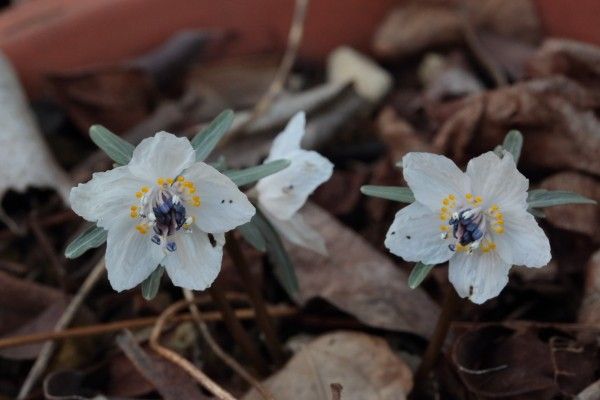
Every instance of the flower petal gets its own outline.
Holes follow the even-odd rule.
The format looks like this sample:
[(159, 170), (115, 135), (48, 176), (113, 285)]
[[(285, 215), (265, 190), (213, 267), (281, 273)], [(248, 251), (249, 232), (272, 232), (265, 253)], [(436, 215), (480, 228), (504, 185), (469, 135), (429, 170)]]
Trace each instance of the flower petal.
[(170, 278), (174, 285), (194, 290), (201, 290), (205, 289), (211, 285), (217, 277), (221, 267), (225, 238), (223, 234), (217, 234), (213, 236), (213, 244), (208, 235), (198, 229), (194, 229), (193, 233), (184, 233), (178, 234), (173, 238), (178, 248), (173, 252), (168, 254), (164, 261), (165, 268)]
[(174, 178), (178, 175), (186, 168), (193, 164), (195, 160), (195, 153), (188, 139), (171, 134), (163, 131), (158, 133), (154, 136), (143, 140), (135, 149), (131, 160), (128, 165), (131, 172), (138, 177), (154, 182), (159, 177), (169, 178)]
[(469, 161), (467, 168), (467, 173), (471, 179), (471, 183), (473, 194), (481, 196), (483, 200), (482, 206), (485, 208), (497, 203), (503, 212), (509, 209), (517, 208), (523, 210), (527, 208), (527, 192), (529, 185), (529, 181), (518, 171), (512, 156), (509, 152), (504, 151), (504, 155), (502, 159), (497, 156), (494, 152), (487, 152)]
[(286, 169), (262, 179), (256, 185), (259, 203), (275, 217), (281, 219), (289, 219), (304, 205), (308, 197), (317, 187), (330, 178), (333, 172), (333, 164), (326, 158), (314, 151), (296, 150), (284, 156), (292, 162)]
[(287, 154), (291, 153), (292, 151), (300, 149), (301, 140), (305, 133), (306, 118), (304, 112), (297, 112), (288, 123), (283, 131), (274, 139), (269, 156), (268, 157), (265, 162), (283, 158), (287, 158)]
[(442, 204), (442, 200), (451, 194), (461, 199), (470, 191), (470, 185), (469, 178), (449, 159), (443, 156), (429, 153), (412, 152), (405, 155), (402, 161), (404, 178), (413, 192), (417, 201), (422, 204), (428, 207), (433, 211), (439, 211)]
[(275, 217), (266, 210), (261, 208), (262, 211), (279, 233), (280, 233), (290, 242), (296, 245), (316, 252), (324, 256), (328, 255), (324, 239), (321, 234), (306, 224), (301, 214), (299, 213), (293, 215), (290, 219), (282, 220)]
[(198, 162), (183, 173), (184, 177), (195, 184), (197, 194), (201, 200), (201, 205), (197, 207), (189, 206), (186, 211), (195, 217), (195, 223), (203, 231), (209, 233), (223, 233), (250, 221), (255, 212), (254, 206), (250, 202), (245, 194), (227, 177), (219, 172), (214, 168), (202, 162)]
[(104, 172), (94, 173), (90, 181), (72, 188), (70, 194), (70, 203), (74, 212), (89, 221), (96, 222), (101, 227), (108, 229), (120, 220), (129, 218), (130, 206), (138, 203), (135, 194), (146, 182), (132, 175), (127, 167), (123, 166)]
[(428, 208), (416, 202), (398, 211), (386, 236), (385, 245), (392, 253), (401, 257), (407, 261), (422, 262), (426, 264), (437, 264), (445, 262), (454, 254), (448, 247), (448, 242), (441, 238), (440, 224), (446, 224), (445, 220), (440, 222), (438, 214), (433, 212)]
[(108, 230), (106, 257), (106, 266), (110, 283), (114, 290), (120, 291), (132, 288), (138, 285), (152, 273), (164, 257), (164, 253), (161, 247), (152, 243), (148, 234), (143, 235), (136, 231), (134, 222), (126, 219), (122, 219)]
[(489, 299), (497, 296), (508, 283), (508, 275), (511, 265), (507, 263), (494, 251), (486, 253), (477, 251), (469, 255), (465, 253), (458, 253), (449, 261), (449, 279), (461, 297), (467, 297), (474, 303), (481, 304)]
[(528, 212), (524, 210), (515, 209), (511, 209), (503, 213), (504, 219), (504, 233), (500, 234), (492, 233), (493, 239), (497, 246), (497, 251), (504, 261), (512, 265), (522, 265), (535, 268), (543, 267), (549, 263), (551, 258), (550, 243), (545, 233), (538, 224), (534, 217)]

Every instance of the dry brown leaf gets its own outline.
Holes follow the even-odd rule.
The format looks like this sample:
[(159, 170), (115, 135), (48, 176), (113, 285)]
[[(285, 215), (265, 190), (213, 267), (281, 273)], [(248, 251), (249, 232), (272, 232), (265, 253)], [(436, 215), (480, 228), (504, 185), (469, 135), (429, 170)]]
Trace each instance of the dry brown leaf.
[(597, 250), (590, 258), (586, 267), (585, 282), (585, 290), (578, 318), (581, 323), (588, 324), (600, 324), (600, 250)]
[(378, 116), (376, 122), (377, 129), (380, 137), (387, 144), (392, 155), (392, 159), (397, 162), (400, 161), (405, 154), (411, 151), (431, 152), (433, 149), (426, 136), (415, 131), (408, 121), (399, 116), (392, 107), (388, 106), (383, 109)]
[[(548, 221), (559, 228), (587, 235), (597, 242), (600, 241), (600, 208), (596, 205), (581, 205), (570, 205), (551, 207), (544, 209)], [(540, 186), (545, 189), (552, 190), (566, 190), (581, 194), (600, 203), (600, 183), (598, 179), (573, 172), (564, 172), (548, 177), (542, 182)]]
[(25, 191), (28, 187), (54, 188), (68, 205), (68, 194), (72, 185), (68, 177), (55, 161), (42, 137), (40, 130), (30, 109), (20, 83), (13, 69), (5, 55), (0, 54), (0, 117), (0, 201), (7, 190), (11, 189), (21, 192)]
[(413, 1), (399, 7), (390, 12), (375, 34), (373, 42), (374, 51), (379, 57), (396, 58), (405, 57), (435, 47), (461, 43), (463, 39), (463, 25), (466, 20), (475, 27), (483, 27), (496, 33), (513, 38), (529, 42), (536, 42), (540, 36), (540, 25), (534, 6), (530, 0), (464, 0), (455, 2), (431, 1)]
[[(331, 400), (331, 384), (340, 384), (343, 388), (342, 399), (347, 400), (403, 400), (412, 387), (412, 373), (409, 367), (392, 352), (386, 341), (380, 338), (360, 333), (348, 332), (337, 332), (321, 336), (304, 347), (294, 356), (282, 370), (266, 380), (264, 384), (277, 399), (312, 400)], [(245, 396), (243, 400), (257, 400), (262, 399), (254, 389)]]
[(359, 235), (341, 224), (327, 212), (315, 205), (308, 203), (302, 211), (305, 222), (324, 237), (329, 254), (328, 258), (296, 247), (289, 247), (288, 251), (294, 264), (300, 285), (299, 301), (304, 304), (311, 299), (321, 297), (370, 326), (387, 329), (412, 332), (427, 337), (431, 336), (439, 311), (437, 306), (422, 289), (411, 290), (407, 285), (407, 274), (399, 268), (387, 257), (377, 251)]

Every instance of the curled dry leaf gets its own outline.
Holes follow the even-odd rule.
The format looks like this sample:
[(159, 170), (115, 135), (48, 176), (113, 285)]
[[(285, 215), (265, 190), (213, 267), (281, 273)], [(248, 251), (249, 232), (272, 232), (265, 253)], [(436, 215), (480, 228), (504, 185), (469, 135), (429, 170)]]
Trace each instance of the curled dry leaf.
[(23, 193), (30, 186), (55, 189), (68, 205), (68, 194), (72, 185), (68, 177), (55, 161), (42, 137), (41, 133), (34, 116), (31, 111), (20, 83), (9, 61), (4, 55), (0, 54), (0, 109), (0, 201), (7, 190), (12, 189)]
[(525, 135), (522, 163), (525, 167), (551, 169), (575, 169), (600, 175), (600, 160), (597, 156), (600, 152), (600, 123), (593, 110), (600, 105), (598, 96), (579, 85), (575, 82), (563, 77), (554, 77), (547, 79), (534, 80), (508, 87), (499, 89), (465, 99), (461, 108), (445, 122), (438, 132), (434, 141), (435, 147), (460, 163), (464, 163), (470, 155), (485, 152), (502, 142), (503, 138), (510, 129), (518, 129)]
[(600, 324), (600, 250), (597, 250), (590, 258), (586, 267), (585, 282), (585, 290), (578, 318), (581, 323), (588, 324)]
[(579, 342), (567, 334), (556, 330), (542, 330), (524, 329), (520, 331), (500, 326), (487, 326), (465, 332), (456, 339), (452, 349), (452, 360), (463, 383), (478, 399), (552, 399), (564, 396), (571, 397), (591, 383), (594, 379), (594, 372), (598, 366), (596, 354), (598, 349), (596, 344)]
[[(544, 209), (548, 221), (559, 228), (587, 235), (596, 242), (600, 241), (600, 206), (591, 204), (589, 205), (577, 204), (551, 207)], [(565, 190), (577, 193), (594, 200), (600, 203), (600, 181), (596, 178), (573, 172), (565, 172), (553, 175), (545, 179), (540, 186), (545, 189), (552, 190)]]
[(411, 290), (407, 285), (407, 274), (401, 270), (388, 258), (376, 250), (360, 236), (340, 223), (324, 210), (315, 205), (308, 203), (301, 212), (306, 223), (321, 234), (325, 241), (330, 256), (326, 257), (294, 247), (289, 247), (288, 251), (295, 267), (300, 286), (299, 301), (304, 304), (311, 299), (318, 297), (323, 298), (367, 325), (386, 329), (411, 332), (428, 337), (433, 331), (435, 321), (439, 312), (437, 306), (422, 289)]
[(375, 34), (373, 42), (373, 47), (376, 54), (381, 57), (398, 58), (409, 56), (430, 48), (462, 43), (463, 39), (463, 27), (466, 21), (475, 27), (484, 27), (489, 30), (502, 35), (529, 42), (536, 42), (540, 36), (540, 23), (533, 4), (530, 0), (463, 0), (454, 2), (430, 1), (413, 1), (399, 7), (390, 12)]
[[(392, 352), (386, 341), (380, 338), (360, 333), (342, 331), (321, 336), (308, 344), (297, 353), (282, 370), (263, 382), (277, 399), (312, 400), (331, 400), (331, 383), (343, 386), (343, 400), (403, 400), (412, 387), (412, 373), (409, 367)], [(254, 389), (245, 396), (243, 400), (257, 400), (262, 399)]]

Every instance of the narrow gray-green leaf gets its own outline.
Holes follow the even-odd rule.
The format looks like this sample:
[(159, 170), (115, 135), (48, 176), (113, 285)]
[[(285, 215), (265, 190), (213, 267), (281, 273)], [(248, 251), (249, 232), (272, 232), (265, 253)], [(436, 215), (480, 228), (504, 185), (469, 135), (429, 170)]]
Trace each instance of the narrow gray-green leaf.
[(230, 128), (234, 118), (234, 112), (231, 110), (225, 110), (218, 115), (213, 121), (192, 139), (191, 143), (196, 153), (196, 161), (204, 161), (214, 149), (223, 136)]
[(366, 195), (374, 197), (382, 198), (399, 202), (406, 203), (411, 203), (415, 201), (414, 195), (410, 188), (406, 187), (388, 186), (380, 186), (366, 185), (361, 187), (361, 192)]
[(266, 242), (259, 228), (257, 227), (254, 218), (251, 221), (245, 224), (238, 226), (237, 228), (247, 242), (251, 244), (254, 248), (261, 252), (266, 252)]
[(90, 249), (99, 247), (107, 240), (107, 231), (95, 225), (92, 225), (88, 228), (71, 242), (67, 247), (65, 251), (65, 256), (71, 260), (80, 256)]
[(430, 272), (434, 267), (436, 265), (428, 265), (421, 263), (423, 262), (418, 262), (413, 268), (408, 278), (408, 284), (411, 289), (417, 288), (424, 280)]
[(90, 129), (90, 136), (93, 142), (109, 156), (115, 162), (120, 165), (124, 165), (128, 164), (132, 157), (135, 147), (130, 143), (106, 129), (106, 128), (100, 125), (93, 125)]
[(529, 208), (540, 208), (570, 204), (596, 204), (596, 201), (588, 198), (577, 193), (568, 191), (543, 191), (541, 190), (531, 191), (528, 195), (528, 204)]
[(290, 165), (290, 161), (286, 159), (279, 159), (260, 165), (240, 170), (233, 170), (225, 171), (224, 174), (230, 178), (235, 183), (239, 186), (246, 185), (278, 172), (286, 168)]
[(142, 296), (148, 301), (153, 299), (157, 294), (160, 287), (161, 280), (165, 270), (163, 266), (159, 265), (142, 283), (141, 286)]
[(265, 240), (268, 255), (275, 268), (275, 274), (290, 297), (294, 298), (298, 292), (299, 286), (295, 270), (287, 252), (284, 247), (278, 233), (261, 211), (258, 208), (256, 213), (252, 220), (260, 231)]
[(518, 163), (521, 154), (523, 143), (523, 137), (520, 131), (516, 130), (512, 130), (507, 133), (504, 139), (502, 147), (512, 155), (516, 165)]
[(227, 164), (225, 156), (220, 155), (216, 162), (209, 164), (220, 172), (221, 172), (225, 171), (227, 168)]

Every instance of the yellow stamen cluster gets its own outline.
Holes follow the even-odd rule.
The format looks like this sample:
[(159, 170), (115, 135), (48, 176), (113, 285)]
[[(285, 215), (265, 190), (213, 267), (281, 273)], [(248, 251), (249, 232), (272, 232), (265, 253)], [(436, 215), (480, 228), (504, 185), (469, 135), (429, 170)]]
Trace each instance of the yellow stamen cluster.
[(482, 244), (481, 249), (483, 253), (487, 253), (496, 249), (496, 245), (494, 242), (488, 241), (487, 240)]
[(468, 246), (464, 246), (459, 243), (457, 243), (456, 246), (456, 252), (464, 252), (468, 250), (469, 248)]
[(442, 200), (442, 205), (440, 209), (440, 220), (445, 221), (449, 220), (450, 218), (451, 211), (456, 207), (456, 196), (452, 194), (450, 194)]
[[(196, 192), (196, 188), (193, 182), (189, 181), (187, 181), (184, 179), (185, 180), (181, 181), (185, 191), (186, 190), (190, 193), (188, 194), (193, 194)], [(179, 177), (182, 178), (184, 177)]]
[(149, 192), (149, 187), (145, 186), (144, 186), (135, 194), (136, 198), (141, 199), (144, 195), (145, 194)]
[(473, 194), (469, 193), (468, 193), (465, 195), (465, 199), (474, 206), (476, 207), (480, 206), (483, 202), (483, 198), (480, 196), (473, 196)]
[(441, 224), (439, 228), (440, 230), (440, 231), (444, 232), (448, 232), (450, 229), (448, 225), (446, 225), (442, 224), (442, 226)]
[(192, 197), (192, 205), (196, 207), (200, 207), (201, 203), (201, 199), (199, 195), (198, 197), (197, 195)]
[(503, 234), (504, 232), (504, 224), (503, 215), (498, 205), (494, 204), (495, 205), (492, 205), (488, 211), (490, 215), (493, 219), (492, 223), (491, 223), (493, 231), (497, 233), (498, 234)]
[(133, 218), (138, 218), (139, 216), (139, 207), (134, 205), (133, 204), (130, 208), (130, 217)]
[(144, 234), (148, 233), (149, 229), (149, 225), (147, 224), (137, 224), (135, 228), (140, 234)]

